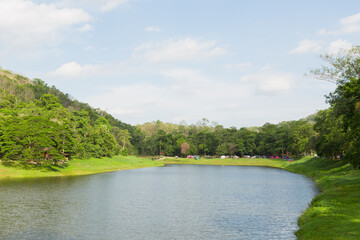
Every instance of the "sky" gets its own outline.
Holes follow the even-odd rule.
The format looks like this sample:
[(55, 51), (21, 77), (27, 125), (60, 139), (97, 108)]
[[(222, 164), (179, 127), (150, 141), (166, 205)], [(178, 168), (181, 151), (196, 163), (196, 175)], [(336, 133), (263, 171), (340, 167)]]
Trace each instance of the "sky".
[(0, 0), (0, 67), (31, 78), (38, 78), (68, 94), (73, 98), (106, 111), (125, 123), (135, 125), (158, 120), (165, 122), (193, 124), (204, 118), (227, 127), (239, 127), (261, 126), (267, 122), (276, 123), (303, 118), (327, 107), (324, 96), (336, 89), (335, 84), (304, 76), (311, 70), (327, 64), (320, 58), (320, 54), (335, 54), (341, 49), (347, 49), (359, 44), (360, 34), (360, 1), (356, 0), (292, 0), (137, 0)]

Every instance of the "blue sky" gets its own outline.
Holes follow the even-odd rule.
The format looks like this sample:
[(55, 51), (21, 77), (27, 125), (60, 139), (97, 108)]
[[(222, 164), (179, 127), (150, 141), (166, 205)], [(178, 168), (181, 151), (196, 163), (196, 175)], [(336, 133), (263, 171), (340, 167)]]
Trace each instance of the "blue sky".
[(360, 37), (360, 1), (311, 1), (259, 0), (255, 1), (229, 0), (11, 0), (0, 0), (0, 66), (32, 78), (39, 78), (78, 99), (94, 107), (104, 109), (122, 121), (134, 125), (156, 120), (177, 123), (184, 121), (190, 124), (205, 118), (228, 127), (259, 126), (267, 122), (276, 123), (286, 120), (296, 120), (307, 116), (327, 107), (324, 96), (335, 89), (335, 84), (304, 77), (305, 73), (324, 64), (320, 58), (320, 54), (337, 52), (358, 44)]

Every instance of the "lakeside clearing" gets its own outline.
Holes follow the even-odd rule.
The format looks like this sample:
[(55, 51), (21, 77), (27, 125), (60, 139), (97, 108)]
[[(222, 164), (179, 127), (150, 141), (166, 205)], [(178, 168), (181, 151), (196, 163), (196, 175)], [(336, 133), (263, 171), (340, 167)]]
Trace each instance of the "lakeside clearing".
[(144, 158), (116, 156), (118, 157), (108, 158), (81, 160), (77, 159), (71, 160), (66, 168), (55, 168), (56, 171), (30, 169), (30, 170), (10, 167), (6, 167), (0, 164), (0, 179), (6, 179), (40, 177), (71, 176), (138, 168), (162, 166), (168, 164), (187, 164), (210, 165), (260, 166), (280, 168), (289, 171), (305, 175), (313, 179), (321, 191), (319, 195), (313, 199), (309, 207), (298, 220), (299, 229), (296, 233), (298, 239), (312, 239), (316, 240), (327, 239), (360, 239), (360, 170), (354, 170), (351, 165), (339, 160), (332, 160), (317, 158), (306, 157), (292, 162), (281, 160), (259, 159), (202, 159), (198, 160), (182, 158), (177, 159), (173, 158), (169, 158), (162, 160), (154, 161)]
[(39, 169), (35, 167), (31, 167), (25, 170), (22, 166), (13, 167), (8, 167), (0, 164), (0, 180), (5, 179), (11, 179), (45, 177), (55, 177), (68, 176), (85, 175), (106, 172), (139, 168), (154, 167), (159, 166), (163, 166), (162, 162), (153, 161), (147, 158), (142, 158), (131, 156), (115, 156), (111, 158), (103, 157), (105, 158), (92, 158), (84, 160), (82, 159), (74, 159), (68, 162), (66, 167), (52, 167), (52, 169), (43, 168)]

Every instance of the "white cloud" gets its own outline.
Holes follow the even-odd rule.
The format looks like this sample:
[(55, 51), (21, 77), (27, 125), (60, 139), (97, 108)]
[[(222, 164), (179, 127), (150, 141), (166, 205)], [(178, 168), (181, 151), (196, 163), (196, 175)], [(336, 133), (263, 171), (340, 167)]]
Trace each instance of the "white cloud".
[(184, 38), (186, 39), (174, 40), (172, 39), (160, 42), (151, 42), (143, 44), (136, 48), (133, 53), (133, 58), (143, 58), (151, 62), (172, 62), (193, 61), (197, 61), (217, 56), (225, 55), (227, 51), (223, 48), (218, 46), (215, 41), (201, 41), (191, 38)]
[[(90, 97), (85, 100), (93, 106), (99, 107), (113, 114), (124, 122), (132, 122), (133, 124), (160, 119), (166, 122), (170, 120), (179, 122), (184, 119), (191, 122), (195, 122), (203, 117), (214, 120), (223, 122), (227, 119), (237, 119), (242, 122), (246, 118), (255, 118), (250, 114), (255, 114), (259, 109), (252, 113), (248, 106), (255, 106), (260, 107), (264, 111), (281, 98), (289, 93), (293, 79), (292, 74), (270, 70), (248, 75), (241, 78), (228, 79), (224, 78), (219, 79), (205, 74), (202, 70), (189, 68), (173, 68), (160, 71), (160, 75), (168, 79), (160, 84), (153, 82), (146, 82), (133, 84), (129, 83), (116, 85), (117, 87), (110, 88), (106, 91)], [(271, 99), (267, 98), (271, 95)], [(276, 113), (280, 112), (276, 109)], [(247, 116), (248, 112), (251, 116)]]
[(63, 80), (69, 79), (74, 80), (93, 79), (98, 77), (117, 76), (127, 71), (133, 71), (125, 62), (121, 62), (115, 63), (111, 62), (100, 64), (86, 64), (82, 65), (74, 61), (72, 62), (65, 63), (53, 71), (46, 74), (45, 77), (49, 79), (65, 79)]
[[(176, 98), (181, 97), (178, 95), (186, 96), (191, 98), (195, 96), (200, 99), (210, 102), (225, 101), (234, 97), (239, 98), (244, 98), (252, 94), (250, 86), (239, 81), (224, 81), (224, 79), (214, 79), (210, 77), (205, 74), (200, 70), (189, 68), (175, 68), (162, 71), (161, 74), (169, 79), (173, 80), (167, 88), (172, 91), (171, 96), (177, 96)], [(243, 95), (239, 96), (238, 91), (246, 88), (246, 93), (243, 93)]]
[(89, 45), (85, 47), (84, 50), (88, 51), (96, 49), (96, 47), (91, 45)]
[(244, 63), (233, 64), (229, 64), (224, 67), (226, 69), (232, 69), (242, 71), (250, 69), (252, 67), (252, 63), (248, 62), (244, 62)]
[(129, 1), (127, 0), (109, 0), (105, 1), (103, 5), (100, 8), (100, 10), (104, 12), (112, 10), (116, 8), (120, 5), (125, 3)]
[(348, 17), (346, 17), (340, 20), (340, 23), (343, 25), (347, 25), (356, 24), (360, 23), (360, 13), (357, 14), (353, 15), (352, 15)]
[(264, 65), (261, 69), (261, 71), (267, 71), (272, 70), (272, 65), (271, 64), (268, 64)]
[(321, 28), (323, 29), (318, 30), (317, 34), (318, 34), (322, 35), (327, 33), (327, 30), (325, 28)]
[(175, 69), (171, 69), (162, 71), (162, 75), (170, 79), (176, 80), (175, 81), (175, 82), (171, 87), (171, 89), (176, 91), (183, 92), (186, 94), (195, 94), (198, 92), (209, 92), (209, 86), (214, 86), (215, 83), (210, 79), (206, 77), (202, 74), (200, 70), (196, 70), (188, 68), (177, 68)]
[(353, 33), (360, 32), (360, 13), (353, 15), (341, 19), (340, 21), (340, 25), (341, 25), (339, 30), (331, 31), (325, 30), (327, 29), (322, 29), (317, 32), (320, 34), (328, 34), (332, 35), (349, 34)]
[(115, 9), (121, 5), (126, 3), (130, 0), (75, 0), (77, 1), (71, 0), (62, 0), (56, 4), (62, 7), (77, 7), (85, 9), (89, 9), (91, 10), (105, 12), (110, 11)]
[(257, 73), (247, 75), (241, 78), (242, 81), (246, 81), (254, 85), (255, 87), (256, 94), (278, 94), (286, 92), (290, 90), (291, 86), (291, 82), (293, 78), (293, 75), (289, 73), (278, 72), (272, 71), (266, 71)]
[(79, 30), (77, 31), (82, 32), (86, 32), (94, 29), (93, 28), (90, 24), (86, 24), (81, 27), (77, 29)]
[(144, 30), (147, 32), (161, 32), (161, 29), (157, 27), (148, 27)]
[(89, 64), (83, 65), (83, 66), (76, 62), (70, 62), (64, 64), (58, 68), (54, 71), (48, 74), (50, 77), (65, 78), (81, 78), (98, 76), (105, 73), (106, 64), (102, 65), (93, 65)]
[(144, 110), (138, 109), (134, 109), (118, 108), (114, 108), (109, 110), (109, 113), (112, 114), (120, 116), (128, 116), (140, 118), (144, 116), (145, 113)]
[(328, 53), (331, 54), (337, 54), (340, 50), (344, 49), (348, 49), (352, 47), (352, 44), (346, 40), (338, 39), (340, 40), (338, 40), (331, 42), (327, 50)]
[(322, 47), (318, 41), (308, 40), (302, 40), (298, 45), (298, 47), (288, 52), (291, 54), (302, 54), (306, 53), (311, 52), (315, 53), (320, 51), (322, 48)]
[(164, 89), (160, 87), (149, 84), (143, 83), (138, 83), (140, 84), (128, 85), (109, 89), (103, 94), (89, 97), (86, 101), (92, 105), (104, 109), (109, 112), (122, 118), (142, 118), (154, 107), (162, 107), (166, 98), (163, 93)]
[(76, 25), (86, 23), (90, 21), (90, 16), (81, 9), (75, 9), (65, 8), (61, 9), (52, 4), (37, 4), (31, 1), (19, 0), (12, 0), (10, 1), (0, 1), (0, 41), (8, 48), (27, 48), (36, 45), (52, 44), (58, 41), (64, 31)]

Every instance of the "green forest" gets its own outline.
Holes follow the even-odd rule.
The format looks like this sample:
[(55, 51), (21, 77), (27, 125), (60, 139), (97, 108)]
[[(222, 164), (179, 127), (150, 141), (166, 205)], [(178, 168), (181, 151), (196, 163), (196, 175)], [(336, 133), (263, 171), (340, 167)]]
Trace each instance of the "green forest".
[(185, 156), (189, 155), (212, 156), (262, 156), (297, 157), (316, 154), (321, 157), (341, 159), (350, 163), (355, 168), (360, 168), (360, 79), (360, 47), (358, 46), (335, 55), (322, 55), (326, 65), (311, 71), (308, 75), (314, 78), (331, 82), (336, 85), (335, 91), (328, 94), (324, 100), (328, 102), (330, 107), (305, 118), (294, 121), (285, 121), (277, 124), (265, 123), (262, 127), (240, 128), (232, 127), (228, 128), (204, 118), (194, 124), (175, 124), (156, 121), (134, 126), (124, 123), (102, 110), (93, 108), (87, 104), (79, 102), (63, 92), (39, 79), (32, 80), (9, 71), (0, 69), (0, 159), (5, 163), (11, 164), (62, 165), (73, 158), (110, 157), (116, 155), (160, 156)]

